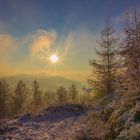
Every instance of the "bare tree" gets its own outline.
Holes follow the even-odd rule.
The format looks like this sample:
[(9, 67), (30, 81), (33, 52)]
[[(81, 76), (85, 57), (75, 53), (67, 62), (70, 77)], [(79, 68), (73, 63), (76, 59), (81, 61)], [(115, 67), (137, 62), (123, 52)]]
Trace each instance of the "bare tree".
[(99, 43), (98, 49), (96, 49), (96, 54), (97, 54), (96, 58), (98, 59), (94, 59), (90, 60), (90, 65), (92, 68), (92, 73), (88, 80), (90, 86), (93, 88), (103, 92), (107, 94), (115, 92), (114, 91), (114, 85), (115, 77), (117, 73), (118, 64), (116, 52), (117, 52), (117, 46), (116, 44), (117, 40), (114, 35), (115, 32), (109, 24), (107, 23), (103, 30), (102, 29), (101, 36), (101, 40), (97, 43)]

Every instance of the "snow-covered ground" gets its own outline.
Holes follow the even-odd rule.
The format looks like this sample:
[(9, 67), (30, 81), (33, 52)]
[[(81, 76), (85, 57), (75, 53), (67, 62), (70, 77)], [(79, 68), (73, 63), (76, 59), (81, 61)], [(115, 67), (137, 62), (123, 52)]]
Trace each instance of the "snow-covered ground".
[(82, 123), (81, 119), (84, 115), (85, 117), (86, 112), (84, 109), (77, 105), (64, 105), (66, 106), (62, 106), (49, 108), (44, 111), (38, 115), (33, 116), (29, 114), (24, 115), (11, 120), (2, 120), (0, 123), (0, 140), (74, 140), (75, 135), (80, 131), (86, 128), (86, 124)]

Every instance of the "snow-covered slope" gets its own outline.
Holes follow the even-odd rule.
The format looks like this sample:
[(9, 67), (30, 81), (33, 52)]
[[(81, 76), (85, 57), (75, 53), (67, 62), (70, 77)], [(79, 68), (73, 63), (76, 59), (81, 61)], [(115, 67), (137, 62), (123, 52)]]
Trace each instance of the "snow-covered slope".
[(78, 105), (69, 105), (68, 103), (68, 105), (56, 107), (52, 107), (45, 110), (39, 114), (34, 116), (30, 114), (28, 114), (15, 118), (11, 120), (2, 120), (0, 123), (0, 140), (74, 140), (75, 135), (80, 131), (86, 127), (87, 126), (80, 121), (80, 120), (86, 113), (85, 109), (82, 107)]

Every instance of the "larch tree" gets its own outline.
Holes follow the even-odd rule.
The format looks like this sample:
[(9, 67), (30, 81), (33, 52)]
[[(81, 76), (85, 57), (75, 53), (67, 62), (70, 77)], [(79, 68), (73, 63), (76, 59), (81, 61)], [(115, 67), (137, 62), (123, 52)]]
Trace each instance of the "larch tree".
[(55, 105), (57, 101), (57, 97), (55, 92), (48, 90), (47, 90), (44, 95), (44, 100), (45, 106), (48, 106)]
[(66, 103), (66, 102), (68, 98), (66, 89), (62, 86), (58, 88), (56, 92), (57, 98), (59, 103), (62, 104)]
[(73, 83), (69, 88), (69, 95), (72, 102), (75, 103), (77, 99), (78, 95), (78, 92), (76, 87)]
[(136, 94), (140, 94), (140, 13), (136, 10), (135, 9), (128, 12), (127, 11), (126, 20), (126, 24), (127, 24), (125, 29), (124, 30), (124, 34), (125, 34), (123, 42), (121, 54), (124, 59), (124, 63), (125, 71), (127, 81), (126, 83), (128, 91), (130, 91), (131, 95), (132, 93)]
[(115, 32), (109, 24), (107, 23), (103, 30), (101, 32), (101, 38), (99, 42), (97, 43), (99, 44), (97, 49), (96, 50), (96, 59), (91, 59), (90, 61), (90, 65), (92, 69), (92, 72), (88, 80), (88, 82), (90, 86), (91, 87), (98, 90), (99, 91), (103, 93), (109, 94), (114, 92), (114, 86), (115, 88), (114, 82), (115, 84), (115, 78), (117, 74), (117, 70), (119, 63), (118, 64), (117, 53), (117, 48), (118, 50), (117, 44), (117, 40), (114, 34)]
[(24, 112), (25, 110), (25, 105), (27, 105), (27, 100), (29, 96), (29, 92), (28, 88), (27, 88), (25, 83), (21, 80), (17, 83), (17, 85), (14, 91), (13, 101), (14, 111), (15, 113), (20, 114)]
[(40, 86), (38, 81), (36, 80), (34, 80), (32, 84), (32, 87), (33, 99), (34, 108), (37, 109), (39, 109), (41, 105), (42, 101), (41, 103), (42, 95), (42, 91), (40, 90)]

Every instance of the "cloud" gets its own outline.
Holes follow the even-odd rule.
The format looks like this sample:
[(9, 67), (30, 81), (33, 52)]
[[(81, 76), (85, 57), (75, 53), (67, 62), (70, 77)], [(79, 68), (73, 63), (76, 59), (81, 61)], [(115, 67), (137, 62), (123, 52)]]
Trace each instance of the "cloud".
[(11, 58), (15, 51), (18, 47), (18, 44), (15, 38), (9, 34), (3, 34), (5, 33), (1, 34), (0, 35), (0, 63), (1, 67), (0, 71), (0, 75), (6, 75), (10, 73), (13, 73), (13, 66), (11, 64)]
[(33, 39), (31, 45), (31, 49), (32, 55), (35, 55), (41, 51), (45, 49), (46, 49), (50, 48), (53, 44), (56, 38), (56, 32), (54, 31), (38, 30), (37, 30), (35, 34), (33, 35)]
[[(94, 51), (94, 49), (97, 45), (96, 41), (98, 40), (98, 35), (96, 35), (96, 36), (90, 33), (89, 31), (85, 30), (84, 31), (80, 31), (70, 32), (69, 33), (65, 39), (64, 41), (63, 39), (64, 44), (65, 52), (69, 52), (65, 54), (72, 56), (73, 55), (72, 59), (73, 58), (77, 57), (78, 54), (78, 58), (76, 59), (80, 59), (84, 57), (84, 56), (89, 57), (93, 55)], [(88, 52), (88, 55), (86, 55), (87, 54)], [(90, 58), (85, 58), (88, 59)]]
[(17, 46), (17, 42), (16, 39), (12, 36), (8, 34), (0, 34), (0, 55), (2, 56), (7, 55), (17, 48), (18, 44)]
[[(2, 66), (0, 71), (0, 75), (10, 75), (14, 73), (27, 73), (32, 74), (38, 72), (44, 72), (48, 71), (49, 68), (50, 70), (47, 74), (51, 75), (55, 74), (60, 76), (71, 77), (74, 79), (80, 79), (77, 77), (86, 77), (87, 75), (86, 71), (88, 70), (87, 65), (88, 67), (88, 59), (92, 57), (93, 56), (96, 37), (88, 31), (83, 30), (77, 31), (72, 31), (58, 38), (57, 33), (53, 30), (48, 31), (48, 30), (39, 29), (35, 31), (36, 32), (26, 34), (26, 35), (19, 38), (15, 38), (15, 37), (7, 33), (0, 34), (0, 65)], [(50, 52), (54, 52), (55, 50), (59, 53), (57, 54), (62, 57), (62, 65), (57, 65), (57, 72), (48, 66), (46, 59), (46, 54)]]
[[(0, 63), (3, 67), (5, 64), (5, 68), (8, 65), (13, 65), (16, 69), (22, 62), (22, 64), (26, 62), (27, 63), (30, 61), (31, 64), (33, 59), (39, 62), (42, 54), (40, 56), (40, 52), (45, 50), (46, 49), (51, 48), (54, 43), (56, 39), (56, 32), (53, 30), (48, 31), (46, 30), (42, 30), (38, 29), (33, 33), (29, 33), (24, 36), (17, 38), (12, 35), (8, 33), (0, 33)], [(43, 57), (45, 54), (46, 53), (43, 53)]]

